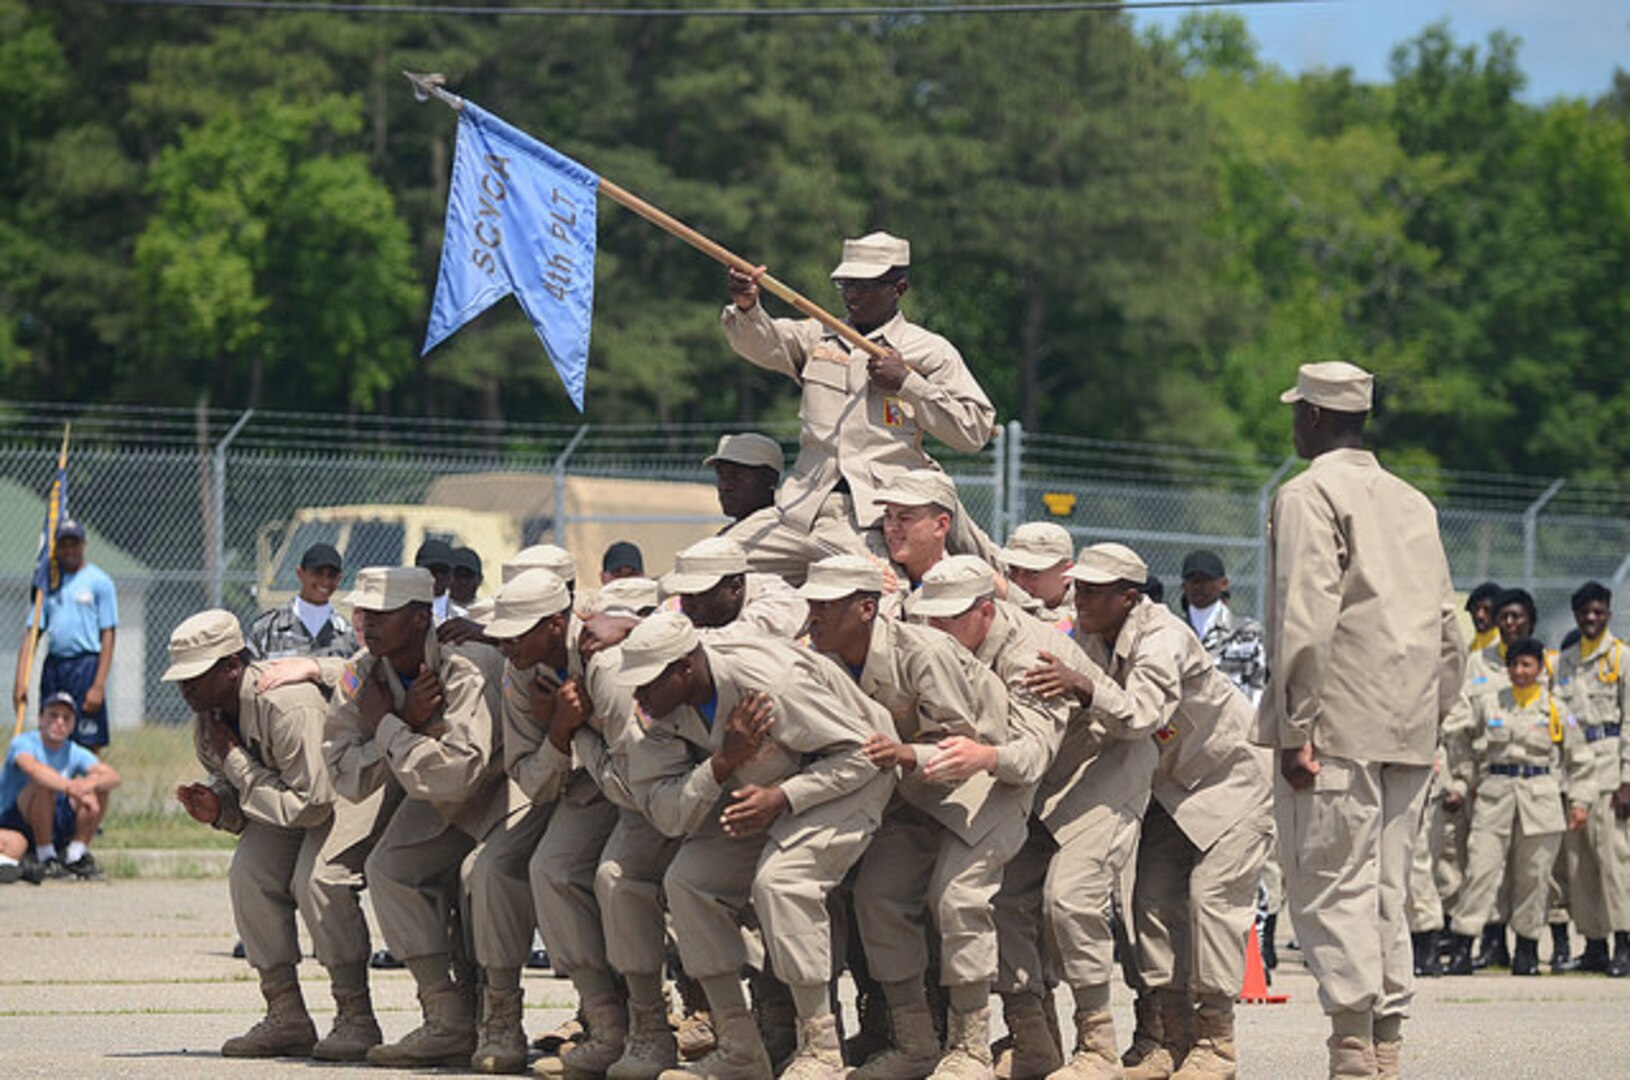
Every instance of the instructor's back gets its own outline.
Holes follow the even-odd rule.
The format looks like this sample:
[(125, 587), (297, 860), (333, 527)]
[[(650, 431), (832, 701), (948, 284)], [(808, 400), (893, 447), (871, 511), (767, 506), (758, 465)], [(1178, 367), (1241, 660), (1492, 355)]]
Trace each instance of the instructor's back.
[(1271, 675), (1260, 705), (1257, 741), (1280, 751), (1274, 805), (1283, 849), (1287, 896), (1308, 965), (1318, 981), (1320, 1002), (1331, 1021), (1330, 1077), (1397, 1076), (1401, 1026), (1413, 993), (1412, 953), (1404, 915), (1407, 874), (1432, 766), (1439, 722), (1456, 700), (1464, 660), (1450, 576), (1432, 503), (1418, 491), (1382, 468), (1362, 441), (1373, 398), (1373, 376), (1352, 364), (1336, 361), (1301, 366), (1296, 387), (1281, 396), (1294, 407), (1295, 450), (1312, 465), (1278, 491), (1273, 502), (1267, 628)]

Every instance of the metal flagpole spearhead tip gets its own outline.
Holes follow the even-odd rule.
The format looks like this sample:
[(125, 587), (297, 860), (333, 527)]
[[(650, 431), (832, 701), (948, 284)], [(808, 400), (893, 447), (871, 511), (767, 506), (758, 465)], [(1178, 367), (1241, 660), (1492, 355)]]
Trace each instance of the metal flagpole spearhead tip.
[(416, 100), (420, 102), (425, 102), (435, 95), (435, 89), (445, 86), (446, 82), (445, 76), (440, 73), (421, 74), (403, 70), (403, 74), (413, 86)]

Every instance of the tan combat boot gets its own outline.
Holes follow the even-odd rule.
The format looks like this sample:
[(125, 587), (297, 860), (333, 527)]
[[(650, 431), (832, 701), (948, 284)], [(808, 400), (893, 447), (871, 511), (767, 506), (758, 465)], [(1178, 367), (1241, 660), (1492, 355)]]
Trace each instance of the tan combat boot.
[(714, 1012), (714, 1023), (719, 1045), (714, 1051), (700, 1059), (662, 1072), (657, 1080), (771, 1080), (772, 1068), (752, 1012), (742, 1006)]
[(223, 1056), (240, 1058), (309, 1057), (317, 1040), (315, 1026), (306, 1008), (298, 982), (291, 981), (269, 985), (262, 983), (261, 990), (267, 1005), (266, 1015), (245, 1033), (227, 1040), (220, 1049)]
[(1111, 1011), (1106, 1009), (1087, 1012), (1076, 1012), (1077, 1040), (1073, 1055), (1062, 1067), (1049, 1075), (1049, 1080), (1123, 1080), (1124, 1074), (1116, 1048), (1117, 1043)]
[(370, 993), (367, 987), (344, 989), (335, 986), (331, 991), (336, 1004), (335, 1020), (329, 1033), (312, 1048), (312, 1058), (325, 1061), (346, 1062), (364, 1060), (369, 1049), (383, 1042), (381, 1030), (373, 1013)]
[(1140, 1072), (1133, 1071), (1163, 1047), (1164, 1042), (1159, 999), (1152, 991), (1138, 994), (1134, 1002), (1135, 1026), (1131, 1045), (1121, 1058), (1128, 1077), (1154, 1075), (1147, 1070)]
[(1238, 1056), (1234, 1039), (1233, 999), (1226, 995), (1207, 995), (1201, 999), (1199, 1010), (1195, 1015), (1196, 1038), (1171, 1080), (1236, 1080), (1238, 1073)]
[(941, 1058), (941, 1049), (928, 1004), (919, 1002), (893, 1008), (890, 1012), (893, 1031), (893, 1044), (850, 1072), (850, 1080), (921, 1080), (933, 1073)]
[(1401, 1063), (1401, 1039), (1389, 1041), (1377, 1040), (1374, 1044), (1374, 1052), (1379, 1080), (1399, 1080)]
[(945, 1052), (932, 1074), (933, 1080), (994, 1080), (993, 1061), (989, 1044), (990, 1010), (988, 1006), (966, 1013), (951, 1010), (948, 1015), (948, 1029)]
[(1327, 1041), (1329, 1056), (1329, 1080), (1378, 1080), (1379, 1075), (1374, 1045), (1371, 1041), (1358, 1036), (1346, 1036), (1332, 1035)]
[(1027, 994), (1004, 994), (1002, 998), (1004, 1019), (1013, 1042), (1008, 1058), (1008, 1080), (1038, 1080), (1051, 1074), (1065, 1063), (1056, 1029), (1056, 1018), (1050, 1025), (1047, 1015), (1049, 999)]
[(423, 1017), (422, 1025), (397, 1042), (375, 1046), (367, 1052), (366, 1059), (370, 1064), (387, 1067), (410, 1068), (438, 1065), (451, 1065), (466, 1069), (476, 1048), (476, 1027), (472, 1000), (464, 988), (450, 981), (419, 989), (418, 993)]
[(1165, 1080), (1175, 1074), (1194, 1043), (1196, 1036), (1196, 1019), (1194, 1005), (1185, 992), (1162, 991), (1154, 995), (1158, 1016), (1156, 1022), (1161, 1035), (1159, 1045), (1139, 1063), (1125, 1070), (1126, 1080)]
[(663, 1071), (675, 1068), (678, 1058), (676, 1038), (668, 1023), (665, 1007), (661, 1004), (645, 1006), (629, 1003), (630, 1024), (622, 1056), (606, 1070), (607, 1080), (655, 1080)]
[(843, 1056), (843, 1048), (838, 1034), (836, 1016), (830, 1012), (818, 1017), (800, 1021), (798, 1031), (798, 1044), (790, 1062), (779, 1075), (782, 1080), (845, 1080), (846, 1072)]
[(623, 1056), (628, 1032), (628, 1011), (624, 1002), (616, 995), (606, 995), (584, 1001), (582, 1007), (588, 1038), (579, 1041), (560, 1055), (564, 1076), (569, 1080), (598, 1080)]
[(483, 1073), (517, 1073), (525, 1071), (529, 1047), (522, 1025), (523, 993), (520, 989), (502, 990), (487, 988), (484, 992), (482, 1013), (477, 1026), (477, 1044), (470, 1060), (470, 1069)]

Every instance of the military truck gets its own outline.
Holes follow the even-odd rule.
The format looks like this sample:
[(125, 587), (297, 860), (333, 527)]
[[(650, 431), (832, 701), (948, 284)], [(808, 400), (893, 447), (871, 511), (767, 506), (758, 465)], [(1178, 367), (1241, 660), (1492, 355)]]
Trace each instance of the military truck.
[(480, 595), (492, 595), (500, 585), (499, 565), (525, 545), (557, 541), (577, 556), (579, 581), (586, 587), (598, 585), (601, 555), (616, 540), (630, 540), (641, 547), (648, 575), (656, 576), (670, 569), (677, 551), (719, 530), (728, 520), (720, 515), (715, 490), (710, 484), (572, 476), (563, 484), (563, 525), (558, 530), (555, 479), (547, 475), (495, 472), (438, 477), (425, 492), (424, 503), (314, 506), (297, 509), (289, 519), (267, 523), (257, 534), (257, 600), (262, 611), (288, 602), (299, 589), (295, 572), (303, 551), (316, 542), (332, 543), (343, 558), (342, 590), (351, 587), (357, 568), (376, 565), (405, 565), (427, 538), (474, 549), (482, 558), (485, 578)]

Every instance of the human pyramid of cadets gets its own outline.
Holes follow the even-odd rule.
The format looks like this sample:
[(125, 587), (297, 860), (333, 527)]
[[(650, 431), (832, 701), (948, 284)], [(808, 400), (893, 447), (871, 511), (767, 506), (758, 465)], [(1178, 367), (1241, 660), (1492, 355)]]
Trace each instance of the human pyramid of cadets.
[[(227, 1056), (287, 1055), (515, 1073), (530, 1065), (521, 976), (536, 931), (578, 995), (581, 1032), (535, 1068), (582, 1080), (984, 1080), (1235, 1077), (1234, 1009), (1265, 866), (1272, 866), (1331, 1022), (1331, 1076), (1396, 1076), (1410, 976), (1407, 933), (1386, 890), (1402, 889), (1439, 721), (1458, 697), (1465, 654), (1432, 506), (1361, 449), (1373, 377), (1344, 361), (1303, 365), (1290, 391), (1297, 449), (1314, 464), (1275, 497), (1267, 627), (1231, 615), (1222, 559), (1197, 551), (1184, 562), (1181, 614), (1156, 601), (1146, 560), (1122, 543), (1075, 544), (1059, 524), (1026, 523), (998, 546), (977, 527), (923, 440), (974, 452), (991, 438), (995, 412), (956, 348), (901, 314), (912, 262), (906, 241), (877, 233), (847, 242), (833, 274), (849, 324), (877, 347), (856, 349), (812, 320), (773, 319), (759, 306), (756, 275), (731, 272), (720, 326), (739, 356), (800, 386), (801, 451), (789, 469), (777, 442), (751, 433), (724, 437), (710, 457), (728, 526), (684, 550), (660, 579), (631, 576), (578, 590), (579, 553), (535, 545), (505, 561), (497, 594), (464, 610), (447, 595), (456, 582), (471, 599), (468, 558), (433, 546), (407, 567), (362, 567), (347, 598), (361, 638), (349, 656), (331, 602), (341, 572), (332, 549), (303, 560), (302, 595), (243, 634), (230, 612), (206, 610), (174, 630), (167, 673), (197, 714), (197, 753), (208, 779), (177, 791), (193, 818), (240, 835), (230, 885), (238, 928), (268, 1005), (264, 1019), (222, 1047)], [(423, 1023), (388, 1042), (370, 1004), (365, 886), (386, 944), (416, 983)], [(1327, 667), (1336, 635), (1372, 645), (1409, 720), (1371, 735), (1381, 711)], [(320, 1039), (298, 983), (297, 911), (331, 980), (335, 1019)], [(1318, 832), (1306, 808), (1318, 771), (1350, 778), (1349, 821)], [(1109, 1006), (1119, 939), (1120, 975), (1136, 990), (1135, 1027), (1124, 1050)], [(857, 1030), (844, 1032), (833, 1004), (845, 969), (856, 986)], [(1338, 912), (1316, 902), (1335, 887), (1358, 901)], [(1276, 646), (1290, 674), (1263, 685)], [(639, 561), (618, 544), (607, 576)], [(323, 639), (327, 656), (279, 657)], [(1328, 850), (1330, 834), (1377, 840)], [(670, 974), (685, 1020), (670, 1024)], [(1270, 865), (1278, 814), (1284, 858)], [(1007, 1034), (992, 1043), (993, 999)]]

